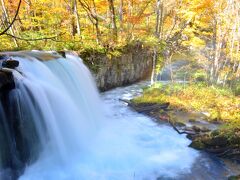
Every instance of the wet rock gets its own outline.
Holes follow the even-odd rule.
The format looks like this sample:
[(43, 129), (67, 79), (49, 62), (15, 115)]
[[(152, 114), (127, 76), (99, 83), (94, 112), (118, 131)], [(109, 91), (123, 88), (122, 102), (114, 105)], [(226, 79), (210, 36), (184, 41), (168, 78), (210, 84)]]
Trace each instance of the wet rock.
[(238, 138), (234, 139), (219, 133), (218, 131), (212, 131), (215, 133), (206, 133), (194, 135), (190, 136), (189, 134), (188, 138), (192, 140), (192, 142), (189, 146), (195, 149), (199, 150), (203, 150), (209, 153), (215, 154), (215, 155), (219, 157), (229, 159), (238, 162), (240, 162), (240, 144), (238, 144), (239, 140)]
[(208, 132), (212, 131), (210, 130), (209, 129), (205, 127), (200, 127), (195, 125), (193, 126), (192, 127), (192, 128), (195, 132), (200, 133), (201, 132), (206, 133), (204, 132)]
[(206, 133), (212, 131), (210, 130), (209, 129), (205, 127), (200, 127), (195, 125), (191, 127), (186, 127), (185, 126), (184, 131), (190, 132), (194, 132), (195, 134)]
[(19, 66), (19, 61), (10, 59), (10, 60), (3, 61), (2, 63), (2, 67), (14, 69)]
[(199, 137), (201, 135), (194, 133), (192, 134), (187, 134), (187, 136), (186, 137), (191, 140), (193, 140)]
[[(137, 104), (132, 102), (127, 104), (130, 104), (128, 105), (135, 109), (137, 112), (143, 113), (147, 113), (147, 114), (154, 111), (159, 111), (167, 109), (170, 104), (171, 103), (164, 103), (160, 104), (156, 103), (143, 103)], [(127, 101), (124, 100), (120, 100), (125, 102)]]
[(184, 122), (178, 121), (173, 123), (175, 124), (173, 125), (180, 127), (185, 127), (186, 125)]
[(9, 90), (14, 88), (15, 86), (13, 77), (11, 72), (7, 72), (0, 70), (0, 95), (6, 91), (10, 91)]
[(196, 119), (189, 119), (189, 122), (192, 123), (196, 122)]
[(201, 128), (197, 126), (192, 126), (192, 130), (198, 133), (201, 132)]
[(66, 52), (64, 51), (58, 51), (56, 52), (62, 56), (62, 57), (66, 58)]
[(205, 127), (202, 127), (200, 131), (204, 133), (208, 132), (212, 131), (211, 130)]
[(207, 148), (212, 148), (226, 146), (228, 143), (226, 139), (221, 137), (213, 137), (210, 135), (200, 135), (194, 139), (192, 140), (195, 141), (202, 142), (205, 146)]
[[(2, 176), (0, 170), (0, 179), (8, 180), (8, 174), (10, 175), (9, 180), (13, 180), (17, 179), (23, 172), (26, 165), (31, 163), (37, 159), (40, 148), (40, 144), (37, 143), (41, 141), (39, 141), (36, 129), (32, 122), (33, 117), (29, 113), (24, 114), (21, 112), (27, 112), (29, 108), (25, 102), (20, 100), (21, 99), (21, 95), (18, 90), (15, 86), (13, 76), (11, 71), (0, 70), (0, 137), (1, 147), (0, 154), (1, 166), (1, 170), (5, 170), (4, 171)], [(37, 106), (36, 109), (40, 109)], [(36, 106), (38, 104), (33, 104)], [(23, 111), (21, 110), (26, 109)]]
[(197, 141), (192, 141), (192, 143), (188, 146), (198, 150), (204, 150), (205, 149), (205, 145), (202, 141), (201, 143), (201, 140), (195, 140)]
[(204, 145), (205, 144), (209, 147), (213, 146), (217, 147), (215, 146), (220, 147), (226, 146), (228, 145), (228, 141), (226, 137), (222, 136), (219, 136), (215, 137), (209, 138), (204, 141)]

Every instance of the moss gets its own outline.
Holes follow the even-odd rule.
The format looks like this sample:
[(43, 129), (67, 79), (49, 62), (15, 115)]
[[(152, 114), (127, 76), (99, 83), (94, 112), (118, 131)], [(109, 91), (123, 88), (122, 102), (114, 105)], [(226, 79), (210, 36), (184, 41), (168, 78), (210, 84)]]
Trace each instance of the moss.
[(142, 50), (147, 51), (151, 48), (147, 46), (142, 42), (138, 41), (136, 42), (130, 42), (129, 44), (125, 44), (121, 46), (111, 47), (104, 47), (100, 45), (88, 46), (81, 47), (78, 51), (79, 56), (83, 59), (84, 63), (89, 67), (92, 72), (97, 73), (101, 67), (102, 65), (106, 65), (106, 60), (110, 63), (115, 63), (119, 64), (118, 69), (119, 73), (122, 69), (120, 67), (121, 56), (124, 54), (132, 53)]
[[(230, 89), (222, 88), (211, 86), (210, 87), (203, 83), (198, 83), (190, 84), (185, 86), (181, 84), (171, 84), (165, 85), (159, 83), (152, 85), (152, 87), (144, 89), (143, 95), (132, 100), (136, 103), (161, 103), (170, 102), (170, 107), (176, 109), (187, 111), (207, 112), (206, 115), (207, 115), (206, 119), (212, 122), (219, 122), (220, 127), (218, 130), (212, 131), (209, 135), (195, 141), (190, 145), (197, 149), (201, 149), (205, 146), (217, 145), (222, 146), (226, 145), (235, 146), (240, 146), (240, 108), (239, 110), (240, 97), (234, 95)], [(195, 121), (191, 119), (190, 121)]]
[(175, 123), (174, 121), (174, 125), (181, 127), (185, 127), (187, 125), (185, 123), (180, 121), (176, 121)]
[(219, 130), (216, 130), (212, 131), (211, 135), (213, 136), (217, 136), (221, 133), (220, 132)]
[(143, 95), (134, 99), (134, 102), (139, 103), (161, 103), (170, 102), (172, 108), (183, 109), (181, 110), (190, 111), (207, 112), (208, 116), (207, 119), (210, 121), (214, 121), (216, 120), (231, 124), (234, 127), (240, 127), (240, 109), (238, 108), (240, 101), (240, 97), (234, 96), (234, 94), (228, 89), (211, 86), (207, 86), (206, 84), (202, 83), (194, 83), (189, 85), (177, 84), (171, 84), (165, 85), (158, 83), (149, 88), (144, 90)]
[(239, 180), (240, 179), (240, 175), (236, 176), (232, 176), (228, 177), (228, 180)]
[(188, 146), (193, 148), (195, 149), (200, 150), (206, 149), (205, 148), (205, 144), (199, 140), (195, 140)]

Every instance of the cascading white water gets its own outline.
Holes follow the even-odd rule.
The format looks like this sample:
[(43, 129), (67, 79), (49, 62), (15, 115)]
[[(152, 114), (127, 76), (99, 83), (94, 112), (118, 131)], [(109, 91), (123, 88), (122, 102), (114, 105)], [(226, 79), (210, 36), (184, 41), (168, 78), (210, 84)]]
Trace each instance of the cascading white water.
[(158, 177), (175, 177), (180, 174), (190, 172), (192, 166), (194, 162), (199, 155), (195, 150), (188, 148), (189, 141), (183, 136), (179, 136), (176, 132), (166, 125), (158, 125), (145, 116), (132, 111), (126, 107), (123, 103), (119, 102), (117, 98), (131, 98), (130, 89), (126, 92), (122, 89), (117, 89), (106, 93), (103, 96), (104, 101), (100, 100), (92, 77), (90, 73), (79, 58), (69, 54), (66, 59), (62, 58), (57, 60), (42, 62), (32, 57), (27, 59), (22, 57), (14, 58), (20, 61), (19, 72), (15, 71), (14, 75), (19, 95), (24, 102), (23, 113), (34, 124), (41, 149), (41, 152), (37, 160), (33, 164), (29, 164), (20, 180), (46, 180), (59, 179), (83, 180), (108, 179), (112, 180), (139, 179), (155, 179)]
[[(79, 59), (71, 55), (68, 55), (68, 59), (61, 58), (55, 61), (41, 62), (36, 59), (31, 57), (31, 60), (20, 57), (16, 58), (21, 64), (17, 71), (14, 71), (14, 75), (17, 88), (20, 90), (20, 96), (24, 97), (25, 102), (29, 108), (29, 113), (35, 118), (32, 118), (37, 129), (38, 136), (40, 137), (40, 143), (48, 153), (58, 154), (64, 161), (68, 161), (69, 154), (76, 152), (80, 152), (88, 141), (90, 137), (95, 132), (100, 121), (99, 119), (103, 119), (100, 112), (101, 107), (98, 95), (92, 79), (89, 72)], [(87, 94), (92, 94), (89, 96), (85, 95)]]

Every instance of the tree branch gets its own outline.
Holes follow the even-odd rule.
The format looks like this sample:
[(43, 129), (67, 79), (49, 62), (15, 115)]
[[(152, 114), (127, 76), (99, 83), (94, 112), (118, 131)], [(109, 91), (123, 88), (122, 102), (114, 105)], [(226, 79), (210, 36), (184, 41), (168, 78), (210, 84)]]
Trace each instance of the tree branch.
[(55, 38), (60, 36), (66, 33), (62, 33), (58, 35), (50, 37), (37, 38), (31, 39), (24, 38), (15, 36), (11, 34), (7, 33), (5, 33), (5, 35), (10, 36), (17, 39), (27, 41), (34, 41), (47, 40), (51, 40), (55, 41)]
[(19, 1), (18, 5), (17, 10), (14, 17), (12, 21), (5, 30), (3, 30), (0, 34), (0, 36), (6, 33), (12, 26), (16, 20), (19, 12), (22, 0), (19, 0)]

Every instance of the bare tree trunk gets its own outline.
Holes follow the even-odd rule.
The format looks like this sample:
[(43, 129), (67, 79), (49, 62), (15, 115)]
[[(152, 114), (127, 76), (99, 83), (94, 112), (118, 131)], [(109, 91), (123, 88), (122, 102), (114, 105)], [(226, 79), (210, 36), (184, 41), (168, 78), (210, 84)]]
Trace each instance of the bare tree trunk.
[(78, 1), (74, 0), (74, 14), (76, 19), (77, 27), (77, 33), (80, 37), (81, 34), (81, 31), (80, 18), (78, 13), (77, 2)]
[(70, 31), (72, 36), (75, 36), (76, 32), (77, 34), (77, 29), (75, 19), (75, 0), (69, 0), (69, 12), (71, 15), (71, 19), (70, 24), (71, 22)]
[(78, 0), (83, 9), (86, 11), (88, 19), (90, 20), (94, 28), (93, 27), (93, 31), (95, 27), (96, 31), (96, 42), (99, 44), (101, 40), (100, 39), (101, 34), (99, 26), (99, 19), (97, 13), (96, 7), (95, 0), (91, 0), (91, 4), (90, 6), (89, 2), (82, 0)]
[(161, 4), (160, 5), (160, 12), (161, 10), (160, 17), (160, 21), (159, 34), (159, 38), (162, 39), (163, 35), (163, 16), (164, 6), (163, 8), (164, 3), (162, 2), (165, 0), (162, 0)]
[(156, 37), (159, 37), (160, 27), (160, 8), (161, 0), (157, 0), (156, 5), (156, 22), (155, 33)]
[(111, 29), (112, 27), (114, 41), (118, 40), (117, 39), (117, 31), (116, 18), (114, 4), (114, 0), (108, 0), (110, 14), (111, 22)]
[(155, 30), (156, 38), (157, 36), (160, 40), (162, 38), (163, 24), (163, 0), (157, 0), (156, 5), (156, 25)]
[(153, 57), (152, 66), (151, 81), (151, 85), (153, 85), (155, 81), (156, 67), (157, 56), (157, 52), (156, 48), (154, 48)]
[(212, 57), (210, 54), (210, 60), (212, 61), (210, 65), (210, 69), (208, 74), (208, 78), (209, 84), (212, 84), (213, 82), (214, 66), (214, 62), (213, 62), (215, 58), (216, 47), (217, 39), (217, 21), (215, 17), (213, 24), (213, 31), (212, 46), (213, 50), (212, 51)]
[(168, 58), (168, 63), (170, 67), (170, 73), (171, 81), (173, 84), (174, 80), (174, 79), (172, 67), (172, 59), (173, 53), (171, 52), (169, 57)]
[(119, 15), (120, 27), (120, 31), (124, 30), (123, 29), (123, 0), (120, 0), (119, 11)]
[(93, 6), (93, 11), (94, 15), (92, 14), (93, 19), (94, 17), (95, 22), (94, 23), (96, 30), (96, 40), (99, 45), (100, 42), (100, 36), (101, 32), (100, 34), (99, 24), (99, 20), (97, 16), (95, 15), (97, 14), (95, 0), (92, 0)]
[[(130, 41), (133, 37), (133, 31), (131, 31), (131, 24), (128, 20), (127, 25), (127, 32), (128, 30), (127, 40)], [(128, 5), (127, 16), (130, 17), (132, 16), (132, 12), (133, 8), (132, 1), (130, 0), (128, 0)]]

